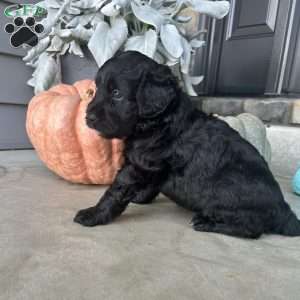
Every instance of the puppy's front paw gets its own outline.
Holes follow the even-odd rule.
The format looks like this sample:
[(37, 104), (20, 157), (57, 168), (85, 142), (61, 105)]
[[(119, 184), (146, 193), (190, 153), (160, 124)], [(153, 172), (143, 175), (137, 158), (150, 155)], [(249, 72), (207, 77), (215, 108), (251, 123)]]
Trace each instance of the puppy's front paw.
[(210, 223), (210, 222), (209, 218), (204, 216), (200, 213), (199, 213), (195, 215), (194, 215), (190, 223), (192, 224), (194, 229), (196, 230), (200, 230), (205, 227), (206, 227), (206, 225)]
[(77, 212), (76, 216), (74, 218), (74, 222), (76, 222), (84, 226), (88, 226), (90, 227), (107, 223), (106, 220), (108, 218), (104, 218), (104, 217), (97, 207), (94, 206), (86, 209), (83, 209)]

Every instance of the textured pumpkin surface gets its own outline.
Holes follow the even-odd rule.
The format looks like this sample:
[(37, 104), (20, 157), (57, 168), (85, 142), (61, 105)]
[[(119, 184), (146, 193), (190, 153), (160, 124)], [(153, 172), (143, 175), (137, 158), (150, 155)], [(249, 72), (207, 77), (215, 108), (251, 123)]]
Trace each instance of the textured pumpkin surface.
[(50, 169), (63, 178), (72, 182), (90, 184), (110, 184), (113, 180), (118, 170), (121, 167), (123, 159), (122, 155), (123, 145), (122, 141), (117, 139), (109, 140), (100, 137), (95, 130), (88, 128), (85, 122), (86, 108), (88, 104), (92, 99), (95, 92), (95, 83), (90, 80), (83, 80), (71, 85), (61, 84), (54, 87), (33, 97), (29, 104), (27, 114), (26, 127), (28, 135), (40, 158)]

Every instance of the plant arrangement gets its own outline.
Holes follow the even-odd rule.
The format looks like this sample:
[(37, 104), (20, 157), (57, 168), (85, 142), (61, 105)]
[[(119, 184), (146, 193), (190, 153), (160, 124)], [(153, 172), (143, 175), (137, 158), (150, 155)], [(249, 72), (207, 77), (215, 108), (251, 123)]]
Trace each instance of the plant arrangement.
[(68, 53), (84, 57), (82, 47), (86, 45), (93, 56), (99, 68), (119, 50), (136, 50), (154, 59), (158, 62), (171, 66), (188, 95), (196, 96), (193, 86), (198, 84), (203, 80), (203, 76), (190, 76), (190, 70), (192, 54), (198, 47), (202, 47), (206, 44), (201, 38), (201, 31), (192, 35), (185, 29), (185, 25), (191, 21), (192, 17), (183, 15), (182, 11), (187, 8), (199, 13), (205, 14), (218, 19), (222, 18), (229, 12), (229, 1), (188, 0), (46, 0), (36, 4), (47, 10), (47, 16), (41, 21), (45, 28), (36, 47), (31, 48), (23, 59), (28, 65), (34, 68), (32, 78), (28, 81), (29, 85), (33, 86), (36, 93), (46, 90), (52, 86), (61, 82), (60, 57)]

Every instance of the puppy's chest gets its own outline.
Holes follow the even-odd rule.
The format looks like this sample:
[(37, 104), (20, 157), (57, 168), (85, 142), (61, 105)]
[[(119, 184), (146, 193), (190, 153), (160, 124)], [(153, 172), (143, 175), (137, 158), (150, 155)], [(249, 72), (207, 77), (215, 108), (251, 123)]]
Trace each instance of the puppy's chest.
[(207, 150), (203, 145), (198, 135), (183, 134), (172, 139), (166, 137), (163, 139), (159, 139), (154, 137), (150, 139), (138, 140), (130, 141), (126, 146), (125, 153), (126, 157), (130, 163), (142, 169), (158, 171), (159, 170), (167, 170), (177, 176), (182, 176), (187, 178), (194, 175), (198, 175), (200, 167), (200, 173), (201, 171), (201, 165), (206, 161), (204, 152)]
[(131, 143), (126, 146), (125, 153), (126, 159), (133, 165), (137, 166), (138, 168), (150, 171), (158, 171), (164, 169), (168, 157), (167, 150), (163, 148), (156, 144), (145, 141), (139, 141), (135, 143)]

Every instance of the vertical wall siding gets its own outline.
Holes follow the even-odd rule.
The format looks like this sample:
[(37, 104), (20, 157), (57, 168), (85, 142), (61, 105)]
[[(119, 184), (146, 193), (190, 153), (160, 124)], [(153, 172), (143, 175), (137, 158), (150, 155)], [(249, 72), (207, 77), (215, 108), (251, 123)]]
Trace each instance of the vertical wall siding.
[[(33, 95), (33, 90), (26, 83), (31, 76), (32, 69), (24, 64), (22, 58), (26, 52), (22, 48), (16, 49), (10, 47), (9, 36), (4, 30), (5, 24), (12, 21), (3, 14), (5, 8), (12, 3), (35, 3), (40, 2), (37, 0), (16, 0), (12, 1), (0, 1), (0, 79), (0, 150), (7, 149), (15, 149), (32, 148), (25, 131), (26, 109), (29, 102)], [(98, 69), (96, 63), (87, 49), (84, 49), (86, 57), (84, 58), (75, 57), (72, 55), (66, 55), (62, 60), (62, 72), (63, 82), (68, 83), (74, 83), (75, 81), (87, 78), (94, 78)]]
[(13, 20), (4, 16), (4, 9), (9, 5), (13, 3), (34, 3), (39, 1), (34, 0), (30, 1), (1, 1), (0, 4), (0, 150), (7, 149), (18, 149), (31, 148), (31, 145), (26, 134), (25, 127), (26, 110), (27, 104), (33, 95), (32, 89), (25, 84), (30, 77), (31, 73), (31, 69), (25, 66), (22, 61), (22, 57), (25, 52), (23, 49), (15, 49), (10, 46), (10, 37), (4, 30), (5, 24), (10, 22)]

